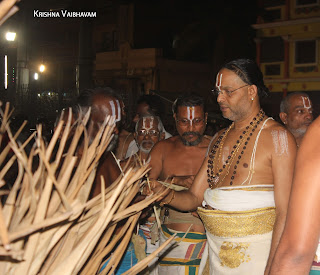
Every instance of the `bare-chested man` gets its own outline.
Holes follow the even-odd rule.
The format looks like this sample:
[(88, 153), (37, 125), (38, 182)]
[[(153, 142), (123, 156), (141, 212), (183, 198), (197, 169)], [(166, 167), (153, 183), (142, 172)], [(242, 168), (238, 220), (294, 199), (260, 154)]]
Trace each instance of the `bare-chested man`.
[(319, 142), (320, 132), (320, 117), (318, 117), (311, 125), (308, 129), (299, 149), (296, 161), (294, 179), (290, 199), (286, 224), (278, 247), (273, 261), (270, 274), (275, 275), (308, 275), (320, 275), (320, 221), (319, 217), (320, 209), (320, 202), (319, 198), (320, 190), (320, 172), (319, 168), (320, 158)]
[(281, 101), (280, 108), (280, 112), (279, 116), (281, 120), (285, 125), (286, 128), (292, 133), (296, 140), (298, 148), (301, 142), (301, 141), (309, 126), (313, 120), (313, 112), (312, 103), (309, 97), (306, 93), (299, 92), (295, 92), (288, 95)]
[(200, 269), (201, 274), (213, 274), (217, 275), (226, 274), (268, 274), (272, 260), (284, 226), (293, 173), (296, 148), (295, 140), (289, 131), (273, 120), (265, 115), (260, 106), (260, 99), (269, 92), (264, 84), (262, 73), (254, 61), (246, 59), (238, 59), (225, 64), (216, 76), (216, 87), (217, 99), (223, 116), (233, 122), (228, 128), (220, 131), (214, 140), (209, 153), (189, 190), (180, 192), (170, 191), (163, 200), (173, 207), (186, 211), (197, 209), (200, 216), (206, 228), (208, 249), (202, 258)]
[(88, 130), (89, 142), (92, 142), (108, 115), (114, 116), (115, 120), (114, 137), (109, 145), (105, 154), (101, 158), (97, 169), (96, 178), (92, 189), (91, 196), (95, 196), (100, 193), (101, 187), (101, 176), (104, 177), (106, 186), (108, 186), (115, 181), (120, 174), (120, 170), (115, 160), (109, 151), (113, 150), (117, 143), (117, 139), (119, 132), (118, 127), (124, 114), (124, 106), (122, 101), (118, 94), (108, 87), (106, 88), (97, 88), (93, 90), (88, 90), (81, 94), (79, 102), (81, 108), (84, 112), (91, 106), (91, 112), (88, 124)]
[[(173, 106), (174, 117), (179, 135), (170, 138), (157, 143), (151, 152), (151, 159), (150, 164), (152, 168), (149, 175), (151, 179), (157, 179), (164, 181), (169, 178), (173, 179), (173, 183), (177, 185), (181, 185), (189, 188), (193, 181), (194, 177), (198, 172), (205, 157), (210, 140), (210, 138), (203, 135), (206, 126), (207, 118), (207, 114), (204, 108), (204, 101), (199, 95), (188, 95), (180, 97), (176, 100)], [(189, 212), (182, 213), (171, 208), (166, 207), (163, 212), (163, 220), (162, 231), (160, 235), (160, 241), (164, 242), (168, 236), (178, 232), (178, 235), (181, 239), (187, 231), (190, 231), (180, 243), (167, 253), (164, 254), (159, 266), (159, 274), (197, 274), (198, 268), (203, 250), (205, 245), (205, 231), (201, 221), (196, 215)]]
[[(163, 126), (160, 118), (155, 116), (148, 115), (146, 116), (142, 116), (136, 123), (134, 136), (139, 150), (136, 154), (132, 156), (130, 160), (132, 165), (139, 166), (145, 161), (147, 161), (148, 155), (152, 148), (156, 143), (164, 138)], [(146, 213), (149, 216), (148, 219), (144, 219), (144, 223), (140, 224), (139, 231), (139, 235), (143, 233), (144, 238), (141, 237), (139, 244), (144, 243), (144, 239), (146, 239), (146, 249), (144, 248), (141, 250), (146, 250), (147, 255), (153, 252), (159, 246), (159, 242), (151, 242), (152, 232), (153, 228), (157, 229), (157, 224), (155, 224), (155, 219), (152, 215), (151, 217)], [(125, 253), (118, 267), (117, 266), (116, 274), (121, 274), (129, 269), (138, 262), (137, 258), (136, 249), (131, 241), (130, 242)], [(157, 269), (154, 263), (149, 264), (149, 269), (148, 267), (149, 274), (157, 274)], [(126, 166), (129, 159), (126, 159), (120, 162), (122, 167)], [(145, 199), (138, 196), (134, 199), (137, 201), (143, 199)], [(116, 229), (116, 233), (120, 230), (121, 226)], [(103, 270), (107, 263), (100, 269)], [(153, 260), (156, 261), (157, 259)]]
[[(142, 115), (136, 123), (134, 137), (139, 150), (136, 154), (131, 157), (131, 161), (136, 163), (136, 165), (140, 165), (140, 162), (148, 161), (149, 154), (151, 150), (159, 141), (164, 139), (165, 136), (164, 129), (162, 122), (158, 116), (148, 115)], [(147, 217), (144, 217), (143, 221), (140, 221), (140, 229), (143, 233), (146, 240), (146, 255), (149, 255), (159, 247), (158, 231), (158, 227), (155, 216), (153, 211), (159, 212), (158, 208), (149, 208), (146, 213)], [(157, 256), (149, 265), (148, 270), (150, 274), (158, 275), (156, 263), (158, 259)], [(121, 162), (126, 164), (126, 160)]]

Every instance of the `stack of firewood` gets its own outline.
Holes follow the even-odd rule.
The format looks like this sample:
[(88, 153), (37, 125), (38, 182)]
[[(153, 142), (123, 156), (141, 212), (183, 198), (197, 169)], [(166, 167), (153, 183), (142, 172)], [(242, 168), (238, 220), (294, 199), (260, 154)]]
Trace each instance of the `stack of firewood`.
[[(89, 200), (89, 194), (95, 178), (96, 169), (100, 158), (104, 153), (112, 137), (114, 122), (113, 117), (108, 117), (95, 138), (90, 145), (86, 130), (86, 124), (89, 118), (89, 112), (71, 126), (72, 116), (71, 110), (68, 119), (63, 128), (63, 120), (58, 123), (51, 141), (47, 142), (42, 138), (41, 125), (37, 126), (37, 130), (22, 144), (16, 141), (25, 124), (13, 135), (10, 129), (9, 116), (10, 118), (9, 104), (1, 112), (0, 143), (3, 149), (0, 153), (0, 186), (4, 186), (6, 173), (15, 166), (17, 171), (13, 180), (13, 185), (6, 198), (0, 206), (0, 274), (96, 274), (101, 269), (101, 263), (109, 262), (101, 274), (112, 274), (116, 268), (130, 240), (142, 210), (156, 200), (161, 194), (153, 195), (137, 203), (132, 204), (133, 199), (139, 191), (143, 184), (141, 178), (148, 172), (148, 168), (145, 164), (140, 167), (127, 167), (122, 171), (122, 175), (109, 187), (105, 188), (102, 179), (101, 194)], [(140, 262), (130, 270), (127, 274), (136, 274), (146, 267), (148, 263), (165, 245)], [(123, 225), (119, 233), (115, 234), (115, 228), (121, 220)], [(28, 143), (33, 143), (32, 149), (27, 153), (25, 148)], [(7, 144), (2, 144), (5, 136), (10, 140)]]

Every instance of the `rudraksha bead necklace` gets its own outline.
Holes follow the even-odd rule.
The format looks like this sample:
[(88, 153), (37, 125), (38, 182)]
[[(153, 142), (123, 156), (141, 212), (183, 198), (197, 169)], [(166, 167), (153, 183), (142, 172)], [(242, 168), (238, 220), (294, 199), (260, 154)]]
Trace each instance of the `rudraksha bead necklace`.
[[(237, 169), (241, 159), (246, 149), (251, 137), (258, 126), (263, 120), (265, 116), (265, 112), (261, 109), (257, 115), (253, 119), (250, 123), (240, 135), (230, 154), (225, 162), (218, 171), (218, 164), (223, 162), (221, 161), (224, 142), (229, 132), (233, 128), (234, 124), (233, 122), (218, 138), (211, 151), (209, 155), (207, 174), (209, 187), (212, 189), (219, 186), (224, 180), (228, 175), (232, 165), (233, 167), (233, 173), (231, 177), (230, 185), (233, 185), (233, 181), (237, 172)], [(242, 149), (239, 155), (238, 155), (239, 149), (243, 145)], [(234, 159), (235, 161), (237, 154), (238, 156), (235, 164), (233, 165)]]

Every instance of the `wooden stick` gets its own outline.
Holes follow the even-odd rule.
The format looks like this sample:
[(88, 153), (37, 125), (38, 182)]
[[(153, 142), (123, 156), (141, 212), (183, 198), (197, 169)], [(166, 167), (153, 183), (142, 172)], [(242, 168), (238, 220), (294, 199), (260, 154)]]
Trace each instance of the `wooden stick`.
[(134, 266), (124, 273), (121, 275), (137, 274), (148, 266), (148, 262), (149, 264), (158, 254), (160, 252), (172, 241), (173, 241), (176, 235), (176, 233), (169, 238), (162, 244), (153, 252), (144, 259), (139, 262)]
[(0, 202), (0, 235), (2, 242), (2, 243), (4, 247), (7, 251), (10, 250), (10, 246), (9, 243), (10, 243), (7, 229), (3, 215), (2, 209), (2, 205)]

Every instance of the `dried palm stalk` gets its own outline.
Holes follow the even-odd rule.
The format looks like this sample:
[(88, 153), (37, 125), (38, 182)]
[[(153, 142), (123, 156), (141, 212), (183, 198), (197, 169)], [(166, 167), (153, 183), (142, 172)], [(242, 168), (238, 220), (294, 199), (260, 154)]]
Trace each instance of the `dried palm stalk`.
[(10, 17), (20, 9), (16, 6), (15, 7), (16, 2), (19, 2), (19, 0), (2, 0), (4, 1), (0, 2), (0, 25), (1, 25)]
[[(141, 179), (148, 171), (148, 166), (143, 164), (137, 167), (128, 166), (114, 183), (106, 189), (102, 183), (101, 193), (92, 199), (88, 198), (95, 178), (95, 173), (100, 157), (104, 154), (113, 134), (114, 118), (108, 116), (95, 139), (89, 144), (88, 136), (85, 128), (89, 118), (89, 112), (76, 122), (74, 134), (70, 137), (72, 115), (70, 110), (66, 127), (62, 130), (63, 122), (60, 121), (53, 136), (48, 144), (43, 140), (41, 126), (37, 127), (36, 133), (32, 135), (22, 145), (17, 139), (25, 124), (13, 135), (9, 126), (9, 105), (6, 105), (5, 112), (1, 111), (0, 144), (3, 149), (0, 153), (0, 186), (4, 184), (8, 171), (16, 169), (15, 178), (9, 178), (12, 187), (3, 206), (0, 204), (0, 274), (96, 274), (100, 268), (102, 261), (107, 258), (111, 259), (102, 273), (106, 274), (115, 270), (127, 246), (142, 210), (158, 199), (162, 194), (155, 194), (137, 203), (132, 204), (133, 199), (144, 183)], [(115, 229), (118, 222), (127, 219), (119, 233), (115, 236)], [(138, 265), (137, 270), (146, 267), (149, 261), (145, 259)], [(30, 152), (24, 151), (28, 142), (34, 142)], [(8, 144), (2, 144), (4, 134), (9, 138)]]
[(162, 181), (157, 181), (160, 183), (164, 186), (168, 188), (173, 190), (178, 191), (188, 190), (189, 189), (183, 186), (177, 185), (175, 184)]

